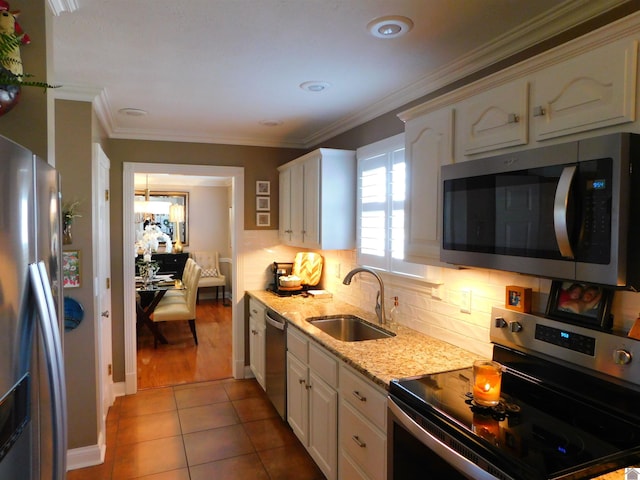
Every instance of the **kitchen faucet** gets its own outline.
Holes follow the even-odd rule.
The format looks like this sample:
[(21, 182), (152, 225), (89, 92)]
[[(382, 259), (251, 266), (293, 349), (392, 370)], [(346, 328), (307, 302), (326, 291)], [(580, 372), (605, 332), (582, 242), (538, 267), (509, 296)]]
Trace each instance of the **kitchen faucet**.
[(384, 287), (383, 282), (381, 278), (378, 273), (371, 269), (363, 267), (357, 267), (348, 272), (343, 281), (343, 284), (350, 285), (353, 276), (357, 273), (361, 272), (365, 272), (369, 273), (374, 276), (377, 280), (380, 288), (377, 294), (376, 300), (375, 311), (380, 325), (384, 325), (386, 322), (385, 318), (384, 295)]

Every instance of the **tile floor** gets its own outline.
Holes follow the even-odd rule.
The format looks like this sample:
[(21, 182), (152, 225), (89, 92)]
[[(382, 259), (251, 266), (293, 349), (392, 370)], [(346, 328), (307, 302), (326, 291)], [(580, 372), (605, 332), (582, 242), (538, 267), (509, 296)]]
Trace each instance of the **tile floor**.
[(224, 380), (144, 390), (134, 395), (117, 398), (107, 417), (107, 446), (104, 464), (68, 472), (67, 480), (115, 480), (126, 479), (167, 480), (185, 480), (270, 479), (321, 480), (325, 478), (287, 424), (279, 417), (263, 391), (255, 380), (228, 380)]

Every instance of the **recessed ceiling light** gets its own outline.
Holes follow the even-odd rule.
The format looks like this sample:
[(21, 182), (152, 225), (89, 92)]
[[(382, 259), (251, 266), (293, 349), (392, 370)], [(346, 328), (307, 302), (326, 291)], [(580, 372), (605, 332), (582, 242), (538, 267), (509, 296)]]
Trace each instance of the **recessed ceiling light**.
[(300, 88), (304, 90), (309, 92), (318, 93), (324, 91), (332, 85), (330, 83), (321, 81), (308, 81), (300, 84)]
[(413, 26), (413, 22), (409, 18), (401, 16), (385, 16), (372, 20), (367, 26), (367, 28), (372, 35), (378, 38), (396, 38), (405, 34), (411, 30)]
[(138, 117), (143, 116), (147, 116), (148, 112), (142, 109), (132, 108), (123, 108), (119, 110), (118, 109), (118, 113), (122, 115), (133, 116)]
[(260, 125), (270, 127), (274, 127), (282, 125), (283, 122), (278, 120), (263, 120), (259, 122)]

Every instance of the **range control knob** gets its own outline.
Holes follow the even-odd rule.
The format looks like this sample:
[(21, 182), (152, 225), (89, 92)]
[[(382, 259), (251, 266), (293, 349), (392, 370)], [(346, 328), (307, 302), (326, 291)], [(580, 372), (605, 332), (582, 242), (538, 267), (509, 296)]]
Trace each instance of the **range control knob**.
[(509, 323), (509, 325), (510, 331), (516, 333), (516, 332), (520, 332), (522, 329), (523, 328), (521, 323), (516, 321)]
[(502, 317), (499, 317), (495, 318), (495, 327), (498, 328), (506, 328), (507, 326), (507, 322)]
[(632, 360), (632, 356), (630, 352), (624, 349), (616, 349), (613, 353), (613, 360), (615, 364), (621, 365), (625, 365), (629, 364)]

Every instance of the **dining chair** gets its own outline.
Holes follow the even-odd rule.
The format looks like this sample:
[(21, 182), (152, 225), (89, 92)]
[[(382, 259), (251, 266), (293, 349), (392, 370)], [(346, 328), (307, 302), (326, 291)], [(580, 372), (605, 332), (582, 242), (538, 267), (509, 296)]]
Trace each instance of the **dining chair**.
[[(177, 297), (162, 298), (151, 315), (150, 318), (155, 322), (178, 321), (188, 321), (189, 325), (191, 331), (196, 345), (198, 345), (196, 326), (196, 306), (197, 286), (202, 270), (197, 264), (192, 267), (193, 271), (190, 273), (183, 300)], [(157, 348), (157, 340), (154, 340), (154, 348)]]
[(224, 304), (225, 295), (226, 277), (220, 273), (219, 258), (219, 252), (215, 251), (198, 251), (193, 253), (194, 259), (198, 265), (202, 266), (203, 272), (199, 281), (196, 302), (199, 303), (199, 289), (201, 288), (216, 287), (216, 301), (219, 297), (219, 287), (222, 287), (222, 300)]
[[(186, 287), (193, 272), (193, 268), (196, 263), (190, 256), (186, 261), (185, 266), (181, 280), (184, 286)], [(172, 297), (180, 298), (184, 298), (187, 289), (185, 288), (181, 290), (171, 290), (165, 293), (165, 298), (174, 298)]]

